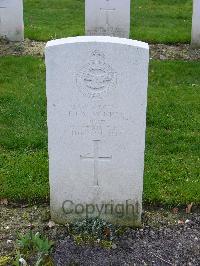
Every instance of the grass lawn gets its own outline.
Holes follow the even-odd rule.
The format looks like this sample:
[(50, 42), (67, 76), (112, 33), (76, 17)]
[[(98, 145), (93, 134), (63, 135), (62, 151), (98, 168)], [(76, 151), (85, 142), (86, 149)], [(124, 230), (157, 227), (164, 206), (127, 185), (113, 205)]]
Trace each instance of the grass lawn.
[[(200, 86), (200, 62), (170, 62), (152, 61), (150, 67), (150, 75), (148, 105), (146, 153), (144, 187), (144, 199), (146, 203), (152, 203), (169, 205), (174, 204), (184, 204), (189, 202), (200, 203), (199, 153), (199, 132), (200, 96), (199, 92)], [(0, 177), (0, 198), (7, 198), (11, 200), (23, 200), (27, 201), (47, 199), (49, 195), (48, 176), (47, 136), (46, 117), (45, 82), (45, 67), (42, 59), (31, 57), (5, 57), (0, 59), (1, 114), (0, 131), (1, 168)]]
[[(176, 43), (178, 42), (189, 43), (191, 38), (192, 3), (192, 0), (132, 0), (131, 19), (131, 38), (146, 41), (153, 43)], [(80, 35), (84, 35), (84, 0), (24, 0), (25, 20), (25, 36), (30, 39), (46, 41), (50, 39)]]
[[(192, 0), (132, 0), (131, 19), (131, 38), (146, 41), (153, 43), (170, 43), (185, 42), (189, 43), (191, 38)], [(83, 35), (85, 34), (84, 29), (84, 0), (24, 0), (25, 20), (25, 36), (30, 39), (46, 41), (52, 39), (72, 36)]]

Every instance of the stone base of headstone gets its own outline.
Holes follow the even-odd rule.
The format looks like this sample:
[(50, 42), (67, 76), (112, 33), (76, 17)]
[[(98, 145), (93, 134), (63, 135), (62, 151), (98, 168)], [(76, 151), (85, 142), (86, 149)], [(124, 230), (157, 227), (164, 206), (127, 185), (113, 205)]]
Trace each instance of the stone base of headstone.
[(62, 209), (59, 204), (59, 206), (54, 206), (54, 202), (52, 202), (51, 207), (51, 219), (55, 221), (60, 224), (73, 223), (80, 219), (89, 218), (100, 218), (105, 220), (113, 224), (116, 224), (124, 226), (130, 226), (137, 227), (141, 225), (141, 218), (142, 206), (137, 203), (132, 202), (128, 200), (124, 202), (110, 202), (94, 203), (89, 202), (89, 203), (72, 203), (68, 200), (63, 202)]

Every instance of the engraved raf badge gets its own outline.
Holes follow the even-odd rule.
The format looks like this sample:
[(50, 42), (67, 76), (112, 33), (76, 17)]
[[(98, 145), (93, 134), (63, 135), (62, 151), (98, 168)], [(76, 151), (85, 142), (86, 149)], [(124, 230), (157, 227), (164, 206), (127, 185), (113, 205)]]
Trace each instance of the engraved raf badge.
[(96, 50), (92, 52), (91, 58), (88, 64), (85, 65), (76, 76), (76, 82), (79, 89), (83, 94), (84, 95), (90, 98), (101, 98), (101, 96), (105, 95), (107, 92), (115, 87), (117, 82), (117, 75), (110, 65), (105, 62), (105, 55), (99, 51)]

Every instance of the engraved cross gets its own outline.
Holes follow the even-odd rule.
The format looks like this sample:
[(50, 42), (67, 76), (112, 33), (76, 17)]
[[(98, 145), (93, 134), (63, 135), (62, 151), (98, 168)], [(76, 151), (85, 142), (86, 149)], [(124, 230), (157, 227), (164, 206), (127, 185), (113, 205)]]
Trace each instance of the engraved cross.
[[(113, 8), (100, 8), (100, 10), (105, 12), (106, 14), (106, 25), (108, 28), (110, 24), (109, 21), (109, 13), (112, 12), (113, 12), (117, 9)], [(106, 2), (109, 2), (109, 0), (106, 0)]]
[(95, 186), (99, 186), (98, 180), (99, 176), (99, 161), (110, 161), (112, 158), (112, 156), (100, 156), (99, 153), (99, 146), (100, 140), (93, 140), (93, 154), (92, 156), (88, 155), (84, 156), (80, 155), (80, 158), (83, 160), (93, 160), (94, 164), (94, 184)]

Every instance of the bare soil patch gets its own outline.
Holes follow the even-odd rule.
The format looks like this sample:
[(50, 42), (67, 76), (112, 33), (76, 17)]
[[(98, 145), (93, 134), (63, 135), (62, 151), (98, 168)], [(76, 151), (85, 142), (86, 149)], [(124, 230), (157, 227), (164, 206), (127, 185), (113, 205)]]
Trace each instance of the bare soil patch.
[[(195, 61), (196, 60), (200, 60), (200, 49), (191, 49), (189, 44), (168, 45), (162, 44), (151, 44), (150, 47), (150, 55), (151, 59), (166, 60), (191, 60)], [(26, 41), (20, 42), (9, 42), (5, 40), (1, 40), (0, 43), (0, 56), (11, 55), (21, 56), (24, 55), (38, 56), (43, 57), (44, 55), (44, 51), (46, 43), (44, 42), (32, 41), (28, 39), (24, 40)]]
[(169, 211), (163, 209), (153, 210), (146, 210), (143, 215), (143, 223), (142, 228), (136, 229), (127, 228), (123, 234), (115, 242), (111, 249), (103, 248), (99, 246), (91, 245), (77, 245), (72, 235), (69, 234), (67, 226), (55, 225), (49, 224), (50, 218), (49, 205), (35, 206), (29, 207), (23, 206), (19, 207), (7, 206), (0, 206), (0, 256), (14, 256), (13, 252), (17, 236), (17, 232), (22, 233), (28, 232), (31, 226), (35, 232), (39, 232), (55, 242), (52, 258), (55, 265), (133, 265), (200, 265), (200, 212), (197, 207), (194, 213), (187, 214), (175, 208)]
[(155, 44), (151, 45), (150, 46), (150, 56), (152, 59), (165, 60), (178, 60), (193, 61), (200, 60), (200, 49), (191, 49), (190, 45), (186, 44), (173, 45)]
[(28, 39), (26, 39), (22, 42), (10, 42), (1, 39), (0, 42), (0, 56), (4, 56), (11, 55), (20, 56), (27, 55), (43, 57), (44, 55), (44, 51), (46, 43), (44, 42), (32, 41)]

